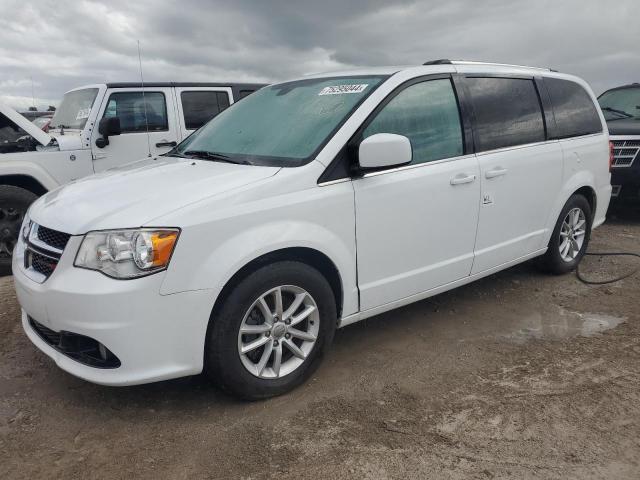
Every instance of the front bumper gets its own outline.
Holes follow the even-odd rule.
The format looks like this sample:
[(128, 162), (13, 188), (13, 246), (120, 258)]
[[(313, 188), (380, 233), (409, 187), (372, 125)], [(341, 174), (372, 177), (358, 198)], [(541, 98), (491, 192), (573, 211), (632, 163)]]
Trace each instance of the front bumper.
[[(80, 378), (103, 385), (133, 385), (197, 374), (202, 371), (205, 336), (214, 299), (211, 290), (202, 290), (163, 295), (159, 293), (165, 272), (133, 280), (115, 280), (96, 272), (73, 267), (73, 260), (82, 238), (72, 236), (55, 270), (45, 282), (38, 283), (27, 276), (20, 255), (14, 255), (13, 270), (17, 296), (22, 309), (22, 323), (27, 336), (37, 347), (54, 360), (60, 368)], [(54, 332), (70, 332), (88, 337), (101, 343), (119, 359), (121, 365), (116, 368), (97, 368), (81, 363), (45, 342), (29, 322), (29, 317)], [(19, 242), (16, 249), (24, 248)]]

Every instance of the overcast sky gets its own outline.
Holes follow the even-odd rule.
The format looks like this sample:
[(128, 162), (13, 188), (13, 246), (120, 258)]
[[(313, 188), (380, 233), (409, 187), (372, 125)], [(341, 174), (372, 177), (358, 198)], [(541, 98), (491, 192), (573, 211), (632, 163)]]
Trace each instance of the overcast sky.
[(547, 66), (584, 77), (598, 94), (609, 87), (640, 80), (640, 0), (456, 0), (442, 1), (316, 0), (270, 0), (192, 1), (112, 0), (108, 2), (0, 0), (0, 99), (22, 109), (31, 105), (32, 83), (38, 107), (58, 102), (66, 90), (85, 84), (112, 81), (137, 81), (139, 76), (136, 40), (141, 40), (144, 80), (205, 81), (278, 81), (308, 73), (340, 69), (353, 66), (418, 64), (430, 59), (447, 58)]

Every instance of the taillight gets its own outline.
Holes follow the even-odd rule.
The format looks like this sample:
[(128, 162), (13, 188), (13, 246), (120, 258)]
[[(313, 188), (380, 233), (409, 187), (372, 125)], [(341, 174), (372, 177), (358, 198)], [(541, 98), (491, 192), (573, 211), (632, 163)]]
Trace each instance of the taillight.
[(614, 145), (612, 141), (609, 141), (609, 171), (611, 172), (613, 164), (614, 164)]

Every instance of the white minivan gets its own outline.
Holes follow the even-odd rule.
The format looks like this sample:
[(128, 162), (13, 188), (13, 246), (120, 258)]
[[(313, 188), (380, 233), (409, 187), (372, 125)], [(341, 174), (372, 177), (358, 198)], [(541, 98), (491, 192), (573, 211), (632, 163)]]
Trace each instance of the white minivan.
[(604, 222), (610, 196), (610, 145), (605, 121), (590, 87), (578, 78), (545, 69), (441, 60), (414, 67), (380, 68), (316, 75), (266, 87), (230, 107), (170, 152), (74, 182), (43, 196), (30, 207), (14, 256), (13, 269), (24, 329), (33, 343), (69, 373), (103, 385), (132, 385), (206, 372), (222, 388), (244, 398), (264, 398), (288, 391), (309, 377), (331, 342), (336, 328), (448, 290), (535, 257), (552, 273), (568, 272), (579, 263), (587, 247), (591, 230)]

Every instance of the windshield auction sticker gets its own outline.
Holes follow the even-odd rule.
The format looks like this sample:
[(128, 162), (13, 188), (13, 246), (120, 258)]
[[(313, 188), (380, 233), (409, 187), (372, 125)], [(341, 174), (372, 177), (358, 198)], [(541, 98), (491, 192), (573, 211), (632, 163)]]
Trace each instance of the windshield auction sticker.
[(90, 114), (91, 108), (86, 108), (84, 109), (80, 109), (77, 114), (76, 116), (76, 120), (88, 119), (86, 118), (88, 118)]
[(320, 91), (318, 95), (334, 95), (356, 93), (361, 93), (367, 88), (368, 84), (349, 84), (347, 85), (327, 86)]

